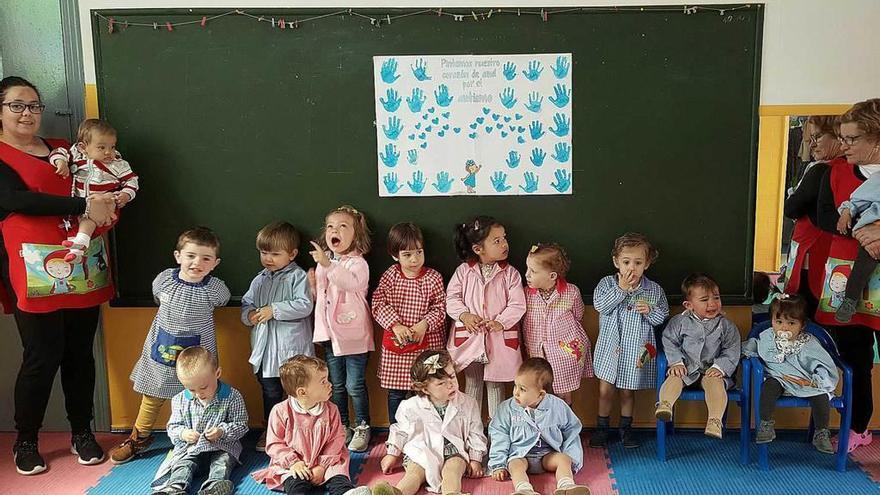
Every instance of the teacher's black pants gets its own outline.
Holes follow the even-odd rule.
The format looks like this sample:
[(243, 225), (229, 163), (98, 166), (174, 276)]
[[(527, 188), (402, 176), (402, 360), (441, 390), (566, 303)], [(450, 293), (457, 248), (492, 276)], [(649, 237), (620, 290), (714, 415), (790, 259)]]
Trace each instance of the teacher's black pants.
[(843, 360), (853, 368), (853, 386), (852, 397), (853, 401), (852, 430), (858, 433), (862, 433), (866, 430), (873, 413), (872, 372), (874, 353), (875, 331), (867, 327), (857, 325), (831, 326), (826, 327), (836, 344)]
[[(67, 416), (72, 432), (88, 431), (92, 420), (95, 383), (95, 363), (93, 353), (93, 343), (99, 316), (99, 306), (83, 309), (65, 309), (47, 313), (28, 313), (15, 308), (14, 315), (23, 347), (22, 363), (16, 381), (14, 395), (14, 418), (19, 440), (36, 440), (44, 418), (55, 377), (60, 368)], [(15, 296), (10, 287), (8, 272), (8, 260), (3, 257), (0, 261), (0, 276), (14, 303)]]

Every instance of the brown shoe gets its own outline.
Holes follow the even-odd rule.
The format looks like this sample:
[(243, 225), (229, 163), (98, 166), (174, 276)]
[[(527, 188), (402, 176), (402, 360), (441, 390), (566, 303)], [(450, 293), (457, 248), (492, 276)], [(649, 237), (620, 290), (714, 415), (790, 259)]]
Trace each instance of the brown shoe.
[(554, 495), (592, 495), (590, 490), (587, 486), (579, 485), (575, 485), (565, 488), (555, 489)]
[(664, 421), (671, 421), (673, 414), (672, 404), (667, 401), (659, 401), (656, 406), (655, 413), (656, 419)]
[(110, 459), (113, 464), (121, 464), (127, 462), (146, 449), (151, 445), (154, 439), (152, 435), (142, 438), (139, 437), (139, 432), (135, 429), (132, 430), (131, 436), (118, 446), (111, 451)]
[(721, 439), (723, 434), (723, 425), (721, 419), (717, 418), (709, 418), (704, 432), (705, 435), (714, 438)]

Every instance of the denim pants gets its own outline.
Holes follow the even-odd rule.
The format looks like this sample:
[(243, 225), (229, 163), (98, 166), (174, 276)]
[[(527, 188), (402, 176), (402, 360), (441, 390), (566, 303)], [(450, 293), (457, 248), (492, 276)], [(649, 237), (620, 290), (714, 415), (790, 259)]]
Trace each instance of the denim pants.
[(262, 377), (262, 368), (256, 373), (256, 377), (261, 387), (262, 395), (264, 418), (267, 422), (272, 408), (277, 404), (285, 400), (287, 397), (279, 377)]
[(388, 397), (388, 408), (389, 424), (393, 424), (396, 423), (396, 413), (402, 401), (405, 401), (412, 391), (408, 390), (387, 389)]
[(333, 354), (332, 346), (328, 343), (324, 346), (330, 381), (332, 385), (332, 401), (338, 407), (343, 426), (349, 426), (348, 397), (352, 399), (357, 424), (363, 423), (370, 425), (369, 399), (366, 388), (365, 379), (365, 370), (368, 357), (368, 353), (339, 356)]
[(159, 492), (173, 487), (187, 492), (194, 475), (201, 467), (208, 466), (208, 476), (200, 489), (206, 489), (217, 482), (228, 479), (232, 470), (238, 462), (235, 458), (225, 451), (211, 451), (192, 455), (188, 454), (173, 463), (169, 474), (161, 478), (154, 480), (151, 486), (154, 492)]
[(302, 480), (292, 477), (287, 478), (283, 484), (284, 492), (288, 495), (302, 495), (314, 493), (320, 493), (325, 490), (330, 495), (342, 495), (355, 487), (347, 476), (340, 475), (336, 475), (327, 480), (321, 485), (313, 485), (310, 481)]

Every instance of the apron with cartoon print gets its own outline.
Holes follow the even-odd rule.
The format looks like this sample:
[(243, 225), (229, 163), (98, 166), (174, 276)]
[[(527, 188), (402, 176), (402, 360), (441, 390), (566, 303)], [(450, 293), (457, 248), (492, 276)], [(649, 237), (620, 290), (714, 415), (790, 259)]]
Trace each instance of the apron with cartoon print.
[[(12, 212), (0, 224), (9, 259), (9, 271), (10, 283), (15, 293), (18, 308), (24, 312), (43, 313), (68, 308), (84, 308), (96, 306), (110, 299), (114, 292), (108, 264), (108, 251), (100, 234), (108, 229), (98, 229), (92, 242), (79, 263), (71, 263), (63, 260), (69, 250), (60, 244), (77, 230), (76, 218), (68, 219), (61, 216), (31, 216)], [(15, 171), (21, 178), (30, 191), (61, 196), (70, 196), (72, 178), (55, 175), (55, 168), (43, 160), (20, 151), (4, 143), (0, 143), (0, 160)], [(6, 312), (12, 312), (11, 299), (0, 286), (0, 296)], [(53, 148), (70, 146), (63, 140), (47, 139), (47, 143)]]
[[(855, 239), (845, 236), (833, 235), (827, 259), (824, 266), (824, 279), (815, 318), (817, 323), (835, 326), (841, 325), (835, 319), (835, 312), (843, 300), (847, 282), (851, 274), (853, 264), (858, 254), (859, 244)], [(880, 269), (877, 269), (872, 275), (858, 303), (856, 312), (848, 325), (861, 325), (880, 330)], [(856, 176), (852, 165), (844, 164), (837, 166), (833, 166), (830, 173), (830, 180), (834, 196), (835, 206), (850, 198), (850, 194), (864, 182)]]

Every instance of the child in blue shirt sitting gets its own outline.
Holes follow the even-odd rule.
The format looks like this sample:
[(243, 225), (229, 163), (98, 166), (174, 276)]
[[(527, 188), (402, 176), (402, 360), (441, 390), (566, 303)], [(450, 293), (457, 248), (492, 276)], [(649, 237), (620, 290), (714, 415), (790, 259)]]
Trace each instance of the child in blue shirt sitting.
[(553, 375), (551, 366), (545, 358), (533, 357), (523, 362), (515, 377), (514, 396), (500, 405), (490, 423), (489, 432), (491, 443), (488, 466), (493, 478), (500, 482), (510, 477), (514, 485), (514, 495), (538, 495), (528, 478), (528, 474), (538, 474), (546, 471), (555, 473), (558, 485), (553, 495), (590, 495), (589, 487), (574, 484), (573, 475), (583, 465), (583, 451), (580, 436), (582, 427), (581, 422), (564, 400), (548, 393), (552, 389)]

